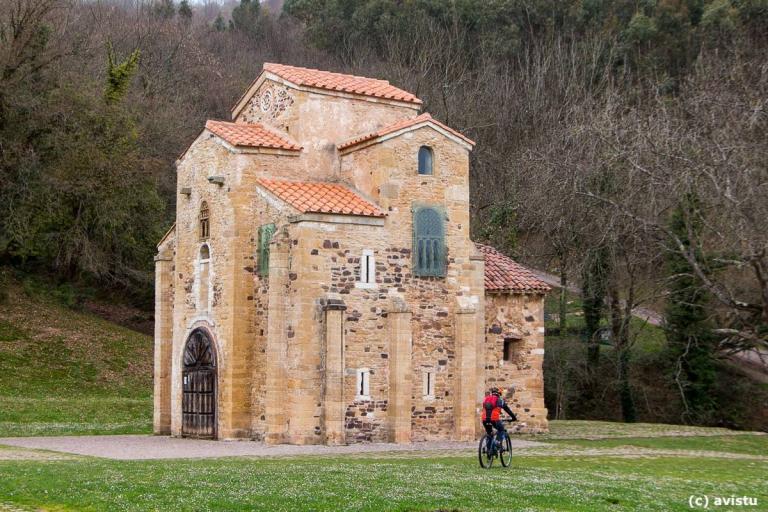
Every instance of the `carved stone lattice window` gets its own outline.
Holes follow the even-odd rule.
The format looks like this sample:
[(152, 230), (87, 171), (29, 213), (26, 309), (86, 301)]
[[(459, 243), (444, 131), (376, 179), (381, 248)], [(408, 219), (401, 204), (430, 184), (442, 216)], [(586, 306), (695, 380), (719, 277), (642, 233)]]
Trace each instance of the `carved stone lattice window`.
[(273, 85), (263, 87), (259, 94), (256, 94), (250, 101), (245, 111), (245, 118), (247, 122), (262, 122), (277, 119), (294, 103), (294, 99), (286, 87), (282, 86)]
[(415, 276), (430, 276), (441, 277), (445, 276), (446, 264), (445, 238), (443, 215), (437, 208), (429, 207), (420, 207), (414, 209), (413, 271)]
[(209, 239), (210, 234), (210, 214), (208, 205), (206, 201), (203, 201), (201, 205), (199, 216), (199, 235), (201, 240)]

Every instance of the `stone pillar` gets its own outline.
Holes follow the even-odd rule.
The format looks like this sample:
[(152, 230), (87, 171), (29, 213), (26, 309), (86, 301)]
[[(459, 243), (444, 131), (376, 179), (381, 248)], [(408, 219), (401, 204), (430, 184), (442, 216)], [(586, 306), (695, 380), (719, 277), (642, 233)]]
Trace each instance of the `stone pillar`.
[(171, 254), (164, 252), (155, 256), (155, 314), (154, 337), (154, 407), (153, 430), (156, 435), (167, 435), (171, 433), (171, 356), (173, 345), (173, 258)]
[(277, 444), (286, 442), (287, 428), (287, 381), (286, 362), (287, 352), (286, 307), (288, 280), (288, 263), (289, 257), (287, 240), (276, 241), (277, 233), (273, 238), (269, 261), (269, 289), (266, 352), (266, 390), (265, 405), (266, 427), (265, 442), (269, 444)]
[[(479, 250), (469, 258), (472, 264), (471, 281), (471, 295), (477, 297), (475, 318), (476, 352), (476, 393), (475, 397), (476, 417), (479, 417), (481, 405), (486, 387), (486, 344), (485, 339), (486, 331), (485, 273), (485, 257)], [(475, 437), (479, 438), (485, 431), (479, 421), (475, 421)]]
[(460, 300), (455, 315), (455, 347), (456, 361), (454, 403), (454, 436), (456, 440), (465, 441), (471, 441), (475, 439), (475, 431), (478, 418), (476, 411), (477, 377), (477, 339), (475, 323), (477, 309), (471, 300)]
[(389, 383), (388, 416), (390, 442), (399, 443), (411, 443), (411, 416), (413, 381), (413, 376), (411, 359), (412, 355), (412, 340), (411, 313), (404, 299), (394, 294), (391, 299), (391, 305), (388, 313), (389, 335)]
[(322, 302), (325, 313), (325, 358), (324, 407), (324, 425), (325, 443), (329, 445), (340, 445), (345, 444), (344, 420), (345, 409), (344, 394), (344, 334), (343, 317), (346, 306), (342, 300), (335, 296), (330, 296)]
[[(544, 317), (544, 295), (532, 295), (525, 298), (525, 312), (531, 333), (528, 343), (532, 347), (528, 361), (530, 368), (530, 375), (525, 381), (525, 388), (531, 394), (532, 400), (529, 413), (528, 427), (529, 431), (548, 431), (548, 412), (544, 402), (544, 380), (543, 371), (545, 334)], [(533, 321), (528, 321), (529, 317), (533, 317)]]

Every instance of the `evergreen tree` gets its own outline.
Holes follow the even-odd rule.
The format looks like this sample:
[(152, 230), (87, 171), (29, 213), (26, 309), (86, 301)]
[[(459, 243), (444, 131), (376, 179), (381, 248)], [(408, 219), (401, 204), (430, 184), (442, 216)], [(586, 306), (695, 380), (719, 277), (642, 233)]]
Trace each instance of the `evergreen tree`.
[(188, 0), (182, 0), (179, 4), (178, 11), (179, 16), (183, 19), (189, 21), (193, 17), (193, 12), (189, 4)]
[(582, 280), (582, 306), (585, 324), (584, 336), (587, 343), (587, 367), (594, 371), (599, 362), (600, 347), (599, 343), (600, 323), (603, 316), (607, 289), (608, 270), (608, 255), (605, 247), (599, 247), (589, 251), (586, 260)]
[(125, 59), (119, 63), (117, 62), (114, 50), (111, 43), (108, 43), (107, 52), (108, 63), (107, 72), (107, 82), (105, 90), (105, 100), (109, 103), (115, 103), (121, 100), (127, 91), (129, 85), (138, 67), (138, 63), (140, 55), (140, 50), (136, 49)]
[(159, 0), (154, 4), (153, 9), (154, 14), (159, 17), (165, 19), (169, 19), (174, 17), (176, 13), (176, 7), (173, 0)]
[[(716, 342), (707, 313), (708, 296), (699, 283), (684, 255), (676, 251), (670, 251), (666, 258), (667, 271), (669, 275), (670, 287), (665, 314), (666, 332), (671, 359), (676, 361), (675, 378), (681, 390), (684, 403), (683, 421), (699, 423), (711, 420), (716, 405), (713, 390), (716, 378), (716, 363), (715, 358)], [(697, 252), (698, 248), (692, 245), (691, 238), (697, 239), (702, 229), (702, 222), (699, 213), (699, 201), (695, 195), (689, 194), (682, 201), (670, 220), (670, 229), (683, 243), (685, 251)], [(701, 255), (697, 253), (697, 259), (701, 260)]]
[(239, 5), (233, 9), (230, 22), (230, 28), (234, 30), (239, 31), (251, 37), (257, 37), (260, 33), (260, 4), (258, 0), (241, 0)]
[(220, 12), (215, 19), (213, 23), (213, 28), (218, 32), (223, 32), (226, 30), (227, 26)]

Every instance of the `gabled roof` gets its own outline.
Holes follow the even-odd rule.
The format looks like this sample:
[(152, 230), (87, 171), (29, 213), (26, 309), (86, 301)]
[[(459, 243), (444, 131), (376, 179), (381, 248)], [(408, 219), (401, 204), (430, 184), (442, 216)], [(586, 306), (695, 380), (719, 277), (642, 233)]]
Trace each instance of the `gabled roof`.
[(471, 147), (476, 143), (459, 132), (436, 120), (427, 112), (416, 117), (399, 121), (391, 125), (385, 127), (375, 132), (356, 137), (337, 146), (338, 151), (343, 151), (368, 141), (373, 141), (380, 138), (403, 131), (408, 131), (416, 129), (429, 124), (445, 132), (458, 138)]
[(271, 73), (289, 82), (302, 86), (373, 97), (416, 104), (422, 104), (421, 100), (411, 93), (393, 86), (388, 81), (313, 69), (266, 62), (263, 67), (264, 71)]
[(259, 178), (258, 183), (272, 194), (302, 213), (320, 213), (380, 217), (384, 217), (385, 213), (374, 204), (366, 200), (347, 187), (338, 183), (316, 182), (300, 182)]
[(479, 251), (485, 255), (485, 273), (484, 278), (486, 291), (528, 293), (544, 293), (550, 290), (550, 286), (542, 281), (530, 270), (501, 253), (491, 246), (475, 243)]
[(205, 126), (208, 130), (220, 137), (228, 143), (236, 147), (256, 147), (294, 151), (300, 151), (302, 148), (294, 143), (280, 136), (258, 123), (248, 124), (208, 120)]

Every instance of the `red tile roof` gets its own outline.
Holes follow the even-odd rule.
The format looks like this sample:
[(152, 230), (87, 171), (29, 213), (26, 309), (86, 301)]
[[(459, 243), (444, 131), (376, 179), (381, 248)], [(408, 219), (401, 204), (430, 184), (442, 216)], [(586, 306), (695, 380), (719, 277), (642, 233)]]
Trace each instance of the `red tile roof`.
[(389, 81), (325, 71), (273, 63), (265, 63), (263, 69), (297, 85), (392, 100), (416, 104), (422, 104), (421, 100), (411, 93), (390, 85)]
[(237, 123), (208, 120), (205, 126), (208, 130), (220, 137), (233, 146), (242, 147), (258, 147), (296, 151), (300, 151), (302, 148), (290, 141), (283, 138), (258, 123), (251, 124)]
[(463, 140), (474, 147), (476, 143), (459, 132), (436, 120), (427, 112), (416, 117), (400, 121), (391, 125), (385, 127), (375, 132), (357, 137), (341, 144), (336, 147), (340, 150), (343, 150), (364, 142), (368, 141), (408, 128), (429, 123), (436, 125)]
[(374, 204), (364, 199), (348, 188), (340, 184), (320, 182), (301, 182), (277, 180), (261, 178), (257, 182), (277, 197), (303, 213), (325, 213), (380, 217), (384, 217), (385, 213)]
[(550, 290), (549, 285), (538, 279), (532, 271), (511, 259), (490, 246), (474, 243), (479, 251), (485, 255), (485, 289), (489, 291), (502, 291), (532, 293), (543, 293)]

